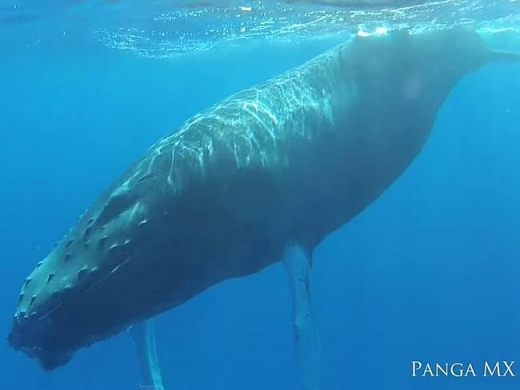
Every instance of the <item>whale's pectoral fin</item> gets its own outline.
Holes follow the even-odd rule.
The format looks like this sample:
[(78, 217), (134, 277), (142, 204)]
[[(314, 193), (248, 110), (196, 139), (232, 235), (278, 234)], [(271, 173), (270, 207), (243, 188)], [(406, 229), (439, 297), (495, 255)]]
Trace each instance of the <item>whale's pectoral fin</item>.
[(312, 298), (313, 298), (311, 285), (312, 271), (312, 254), (299, 246), (292, 246), (286, 252), (284, 258), (284, 263), (288, 274), (291, 291), (293, 308), (293, 328), (296, 346), (296, 350), (300, 374), (301, 388), (305, 390), (317, 390), (319, 387), (319, 343), (317, 330), (313, 311)]
[(157, 390), (164, 390), (161, 372), (157, 355), (154, 320), (152, 319), (139, 323), (135, 324), (128, 330), (131, 336), (137, 353), (142, 377), (142, 388)]

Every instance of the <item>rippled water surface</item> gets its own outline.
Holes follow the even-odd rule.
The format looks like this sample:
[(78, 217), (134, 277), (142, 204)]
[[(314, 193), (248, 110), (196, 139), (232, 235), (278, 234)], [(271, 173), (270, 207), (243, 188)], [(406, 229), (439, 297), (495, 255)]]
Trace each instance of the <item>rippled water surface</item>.
[(355, 34), (361, 31), (372, 32), (392, 28), (410, 28), (414, 30), (421, 30), (461, 24), (470, 25), (487, 34), (513, 34), (520, 27), (520, 0), (319, 0), (315, 2), (296, 0), (282, 2), (237, 0), (221, 1), (204, 0), (196, 1), (177, 1), (97, 0), (68, 1), (60, 0), (41, 2), (33, 0), (21, 1), (9, 0), (0, 9), (0, 25), (4, 43), (27, 46), (39, 45), (44, 41), (70, 38), (91, 41), (100, 41), (112, 48), (132, 51), (142, 56), (167, 57), (211, 49), (223, 43), (239, 43), (253, 39), (294, 41), (300, 39), (318, 39), (336, 34)]

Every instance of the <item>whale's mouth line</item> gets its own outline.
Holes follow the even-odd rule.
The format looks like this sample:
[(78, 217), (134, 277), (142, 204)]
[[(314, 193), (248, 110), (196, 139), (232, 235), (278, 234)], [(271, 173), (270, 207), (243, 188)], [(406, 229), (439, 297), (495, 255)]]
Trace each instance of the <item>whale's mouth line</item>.
[[(130, 261), (131, 257), (130, 255), (126, 259), (86, 289), (70, 296), (67, 301), (60, 301), (40, 315), (32, 317), (18, 318), (15, 322), (8, 337), (9, 344), (17, 350), (21, 350), (31, 357), (35, 358), (42, 364), (44, 368), (54, 368), (54, 364), (49, 365), (46, 360), (46, 356), (50, 349), (45, 347), (41, 341), (48, 339), (45, 335), (53, 332), (53, 324), (52, 318), (55, 313), (72, 302), (77, 296), (86, 296), (96, 288), (110, 280), (116, 273), (123, 266)], [(58, 356), (57, 362), (66, 362), (72, 357), (74, 349), (61, 347), (57, 350), (53, 351), (53, 361)]]
[[(124, 261), (119, 264), (90, 286), (85, 289), (86, 290), (79, 291), (71, 297), (71, 299), (75, 297), (87, 295), (90, 292), (105, 282), (110, 279), (110, 277), (114, 276), (114, 273), (118, 270), (132, 258), (129, 255)], [(37, 316), (36, 321), (44, 321), (48, 318), (61, 307), (67, 304), (62, 301), (60, 301), (53, 307), (49, 309), (41, 315)]]
[[(102, 274), (98, 273), (84, 288), (73, 291), (66, 299), (62, 296), (52, 302), (47, 302), (52, 305), (40, 314), (16, 317), (8, 337), (9, 344), (16, 350), (20, 350), (39, 361), (45, 370), (53, 369), (67, 362), (73, 355), (75, 350), (74, 341), (57, 344), (54, 340), (60, 337), (55, 334), (57, 326), (53, 320), (60, 311), (74, 304), (75, 299), (87, 297), (121, 273), (122, 270), (127, 268), (128, 264), (133, 260), (145, 256), (150, 245), (145, 245), (127, 255), (124, 259)], [(97, 332), (82, 336), (82, 342), (90, 344), (125, 328), (125, 326), (116, 326), (107, 329), (103, 332)], [(147, 242), (152, 245), (155, 240)]]
[[(97, 287), (105, 282), (110, 279), (119, 268), (125, 263), (129, 261), (128, 257), (124, 262), (118, 265), (113, 269), (107, 273), (99, 280), (91, 286), (75, 295), (75, 297), (82, 295), (86, 295)], [(52, 308), (51, 308), (37, 318), (38, 321), (43, 321), (52, 315), (52, 314), (65, 304), (63, 302), (59, 302)]]

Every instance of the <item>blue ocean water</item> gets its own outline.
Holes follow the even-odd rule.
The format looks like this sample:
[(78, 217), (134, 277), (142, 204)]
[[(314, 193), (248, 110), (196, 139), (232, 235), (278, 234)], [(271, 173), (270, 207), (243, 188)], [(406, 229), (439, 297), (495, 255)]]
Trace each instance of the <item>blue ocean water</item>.
[[(520, 156), (520, 65), (489, 65), (463, 79), (443, 106), (426, 147), (402, 177), (359, 217), (326, 239), (316, 250), (314, 284), (322, 350), (323, 389), (517, 389), (520, 378), (413, 378), (410, 362), (466, 362), (481, 368), (484, 361), (519, 360), (520, 348), (520, 260)], [(338, 42), (336, 37), (313, 41), (257, 43), (164, 58), (139, 56), (131, 51), (117, 50), (90, 39), (62, 38), (23, 48), (7, 45), (7, 35), (2, 35), (6, 49), (0, 63), (0, 98), (1, 116), (0, 168), (3, 175), (0, 196), (0, 295), (0, 333), (7, 336), (22, 280), (100, 192), (154, 141), (178, 127), (187, 117), (234, 92), (269, 78), (310, 58)], [(279, 263), (254, 276), (224, 282), (182, 306), (160, 316), (157, 321), (159, 353), (167, 389), (297, 389), (289, 292), (283, 267)], [(9, 390), (46, 389), (58, 390), (139, 389), (138, 365), (127, 333), (79, 352), (68, 366), (51, 373), (43, 372), (34, 361), (0, 343), (0, 385)]]

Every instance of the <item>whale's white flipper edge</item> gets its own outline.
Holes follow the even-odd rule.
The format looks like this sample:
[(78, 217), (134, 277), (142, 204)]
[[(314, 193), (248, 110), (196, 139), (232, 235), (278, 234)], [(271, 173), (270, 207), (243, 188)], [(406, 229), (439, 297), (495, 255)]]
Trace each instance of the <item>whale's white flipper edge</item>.
[(142, 379), (141, 389), (158, 390), (165, 390), (163, 383), (157, 352), (155, 333), (155, 324), (153, 319), (150, 319), (133, 325), (129, 330), (131, 336), (135, 347), (140, 367)]

